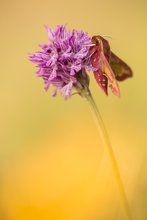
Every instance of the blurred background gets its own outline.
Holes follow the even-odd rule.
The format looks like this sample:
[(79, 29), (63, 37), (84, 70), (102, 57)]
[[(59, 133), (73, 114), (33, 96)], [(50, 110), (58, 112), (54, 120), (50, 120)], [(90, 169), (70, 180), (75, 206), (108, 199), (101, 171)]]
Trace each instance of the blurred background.
[(76, 0), (72, 1), (66, 0), (58, 1), (44, 0), (40, 1), (30, 0), (21, 1), (15, 0), (0, 0), (0, 24), (1, 28), (0, 39), (0, 60), (1, 64), (0, 73), (0, 172), (0, 220), (126, 220), (112, 168), (100, 139), (87, 102), (77, 95), (65, 102), (62, 97), (51, 98), (52, 89), (44, 93), (42, 80), (37, 78), (35, 74), (36, 68), (28, 59), (28, 53), (37, 51), (39, 43), (48, 42), (44, 27), (45, 23), (54, 28), (58, 24), (68, 24), (68, 28), (87, 31), (91, 37), (98, 34), (111, 36), (110, 43), (113, 50), (132, 67), (134, 74), (133, 78), (120, 83), (121, 95), (120, 100), (111, 94), (107, 97), (103, 94), (90, 73), (91, 83), (91, 90), (98, 106), (110, 135), (113, 147), (124, 183), (134, 220), (147, 220), (147, 214), (147, 126), (147, 60), (146, 56), (147, 46), (147, 0), (141, 0)]

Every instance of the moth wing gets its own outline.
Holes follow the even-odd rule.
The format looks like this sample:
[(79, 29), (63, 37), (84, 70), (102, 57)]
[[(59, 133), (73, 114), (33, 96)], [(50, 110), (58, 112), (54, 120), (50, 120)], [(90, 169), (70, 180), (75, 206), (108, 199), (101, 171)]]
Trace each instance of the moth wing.
[(98, 69), (98, 70), (94, 72), (94, 76), (97, 82), (102, 90), (102, 92), (103, 90), (105, 94), (108, 95), (108, 90), (107, 92), (108, 88), (108, 79), (107, 78), (101, 70), (102, 69)]
[(104, 38), (101, 36), (99, 36), (99, 40), (100, 39), (102, 44), (102, 48), (104, 55), (109, 63), (110, 60), (110, 58), (111, 52), (109, 42)]
[(101, 51), (100, 45), (96, 46), (95, 45), (92, 49), (93, 53), (91, 57), (92, 66), (98, 70), (94, 71), (94, 76), (98, 84), (102, 90), (107, 96), (108, 94), (108, 90), (107, 92), (108, 86), (108, 80), (107, 78), (102, 71), (100, 67), (100, 62), (99, 64), (100, 59), (100, 55)]
[(119, 81), (122, 81), (128, 78), (133, 76), (133, 74), (131, 68), (122, 60), (112, 52), (111, 51), (110, 61), (110, 65), (112, 69), (116, 79)]
[(101, 52), (100, 61), (100, 66), (101, 70), (105, 75), (108, 79), (109, 83), (109, 85), (112, 91), (116, 96), (120, 96), (120, 92), (119, 87), (114, 74), (112, 68), (111, 70), (111, 66), (110, 66), (108, 61), (107, 60), (103, 52)]

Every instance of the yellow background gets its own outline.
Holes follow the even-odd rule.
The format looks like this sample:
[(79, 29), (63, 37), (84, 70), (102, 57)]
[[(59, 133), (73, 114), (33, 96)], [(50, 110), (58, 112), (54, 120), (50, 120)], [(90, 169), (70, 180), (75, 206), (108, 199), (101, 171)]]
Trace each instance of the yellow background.
[(113, 50), (131, 66), (134, 72), (134, 77), (120, 84), (121, 92), (121, 99), (116, 98), (110, 93), (108, 98), (102, 93), (93, 78), (94, 74), (90, 73), (91, 82), (90, 87), (108, 129), (124, 182), (134, 220), (147, 220), (147, 105), (147, 27), (147, 0), (102, 0), (76, 0), (72, 1), (28, 0), (23, 1), (13, 0), (0, 0), (0, 7), (0, 127), (0, 220), (125, 220), (125, 216), (110, 162), (106, 155), (100, 140), (87, 102), (78, 96), (74, 96), (66, 102), (59, 96), (51, 98), (51, 90), (46, 94), (43, 89), (43, 82), (35, 76), (36, 67), (28, 59), (28, 53), (38, 50), (38, 43), (47, 42), (47, 35), (44, 29), (44, 24), (54, 27), (58, 24), (68, 24), (68, 28), (82, 29), (92, 35), (98, 34), (111, 36), (110, 43)]

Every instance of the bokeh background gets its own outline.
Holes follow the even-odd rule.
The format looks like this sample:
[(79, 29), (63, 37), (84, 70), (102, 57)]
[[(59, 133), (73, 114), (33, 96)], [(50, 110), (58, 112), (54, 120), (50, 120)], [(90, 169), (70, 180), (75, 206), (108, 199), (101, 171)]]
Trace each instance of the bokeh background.
[(91, 36), (97, 34), (111, 36), (110, 43), (114, 51), (130, 65), (134, 72), (134, 77), (120, 84), (121, 92), (121, 99), (116, 98), (110, 93), (109, 97), (105, 97), (91, 75), (91, 90), (98, 105), (110, 135), (126, 190), (134, 220), (147, 220), (147, 214), (147, 97), (147, 59), (146, 55), (147, 47), (147, 0), (76, 0), (72, 1), (66, 0), (56, 1), (48, 0), (27, 0), (23, 1), (15, 0), (0, 0), (0, 96), (0, 216), (0, 220), (125, 220), (125, 216), (111, 164), (102, 145), (87, 102), (78, 96), (74, 96), (69, 100), (65, 102), (61, 96), (51, 98), (51, 89), (47, 94), (43, 89), (43, 82), (35, 76), (35, 66), (28, 59), (28, 53), (38, 50), (38, 43), (47, 42), (47, 35), (44, 28), (45, 23), (54, 28), (58, 24), (68, 24), (68, 28), (73, 28), (87, 31)]

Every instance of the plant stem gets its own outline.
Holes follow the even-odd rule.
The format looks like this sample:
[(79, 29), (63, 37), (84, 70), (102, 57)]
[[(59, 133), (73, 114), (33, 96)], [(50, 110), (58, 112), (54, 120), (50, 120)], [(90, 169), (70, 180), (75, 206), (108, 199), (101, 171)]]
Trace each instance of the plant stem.
[(114, 174), (115, 175), (118, 186), (118, 187), (122, 201), (126, 215), (126, 219), (129, 220), (133, 220), (131, 214), (127, 198), (124, 187), (123, 183), (119, 170), (117, 163), (112, 146), (106, 128), (99, 111), (97, 106), (94, 100), (90, 91), (88, 91), (88, 95), (86, 97), (90, 105), (91, 109), (94, 114), (95, 118), (95, 121), (100, 133), (102, 139), (106, 147), (107, 152), (111, 162)]

